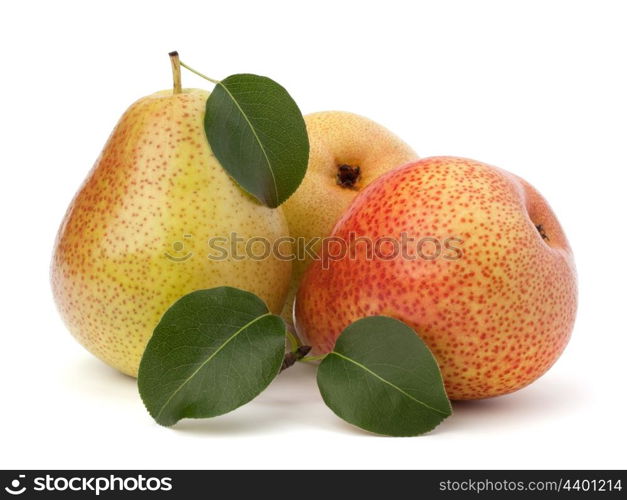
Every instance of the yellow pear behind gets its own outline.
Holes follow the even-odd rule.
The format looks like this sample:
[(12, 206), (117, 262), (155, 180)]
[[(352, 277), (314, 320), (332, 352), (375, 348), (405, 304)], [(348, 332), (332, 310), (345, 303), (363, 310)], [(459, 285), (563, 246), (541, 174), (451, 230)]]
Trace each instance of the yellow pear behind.
[[(412, 148), (383, 126), (367, 118), (353, 113), (337, 111), (328, 111), (309, 114), (305, 118), (310, 145), (310, 152), (307, 172), (299, 189), (283, 204), (291, 236), (304, 242), (308, 242), (315, 238), (323, 238), (330, 234), (335, 224), (359, 192), (382, 174), (419, 158)], [(301, 259), (294, 260), (294, 270), (289, 292), (282, 315), (291, 328), (293, 301), (302, 276), (311, 262), (311, 258)], [(320, 243), (311, 247), (319, 253)]]
[[(129, 375), (136, 376), (143, 350), (161, 316), (180, 297), (195, 290), (223, 286), (243, 288), (260, 296), (274, 313), (281, 311), (291, 276), (291, 262), (271, 257), (264, 259), (243, 258), (245, 241), (251, 238), (265, 237), (270, 243), (288, 234), (288, 226), (281, 209), (271, 209), (261, 205), (237, 186), (213, 155), (204, 132), (203, 120), (208, 91), (187, 89), (180, 93), (165, 91), (140, 99), (127, 110), (114, 130), (89, 176), (71, 204), (59, 231), (52, 266), (53, 293), (61, 313), (71, 332), (84, 347), (108, 364)], [(233, 232), (244, 242), (238, 245), (239, 256), (231, 254), (230, 243)]]

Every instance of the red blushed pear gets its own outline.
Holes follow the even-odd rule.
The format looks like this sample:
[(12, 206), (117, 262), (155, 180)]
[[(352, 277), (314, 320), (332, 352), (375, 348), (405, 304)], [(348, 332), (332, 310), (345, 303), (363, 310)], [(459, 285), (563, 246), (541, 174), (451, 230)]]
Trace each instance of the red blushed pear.
[[(577, 298), (576, 275), (572, 252), (560, 224), (545, 199), (529, 184), (513, 174), (473, 160), (450, 157), (434, 157), (420, 160), (383, 175), (360, 193), (334, 228), (331, 236), (349, 241), (351, 237), (361, 237), (353, 252), (336, 258), (337, 250), (312, 264), (304, 277), (297, 296), (295, 314), (297, 333), (319, 354), (331, 351), (338, 336), (347, 325), (364, 316), (387, 315), (403, 321), (415, 329), (431, 349), (440, 364), (449, 398), (458, 400), (486, 398), (516, 391), (534, 381), (550, 368), (566, 347), (575, 321)], [(364, 238), (373, 244), (380, 238), (390, 238), (403, 242), (397, 255), (389, 241), (370, 256)]]

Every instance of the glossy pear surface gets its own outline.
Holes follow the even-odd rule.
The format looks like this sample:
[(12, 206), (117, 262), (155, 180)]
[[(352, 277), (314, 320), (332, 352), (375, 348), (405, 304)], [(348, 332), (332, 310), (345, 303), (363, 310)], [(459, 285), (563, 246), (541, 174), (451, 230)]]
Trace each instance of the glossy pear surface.
[[(271, 243), (289, 233), (282, 209), (271, 209), (261, 205), (237, 186), (213, 155), (205, 135), (203, 122), (208, 92), (186, 88), (180, 95), (166, 90), (136, 101), (120, 119), (86, 181), (70, 205), (58, 234), (52, 265), (52, 286), (57, 305), (72, 334), (93, 354), (124, 373), (135, 376), (145, 346), (160, 318), (172, 303), (189, 292), (219, 286), (231, 286), (251, 291), (264, 299), (272, 311), (279, 312), (283, 305), (291, 274), (291, 262), (270, 257), (256, 259), (245, 256), (245, 241), (251, 238), (265, 238)], [(237, 256), (229, 249), (232, 233), (240, 239)]]

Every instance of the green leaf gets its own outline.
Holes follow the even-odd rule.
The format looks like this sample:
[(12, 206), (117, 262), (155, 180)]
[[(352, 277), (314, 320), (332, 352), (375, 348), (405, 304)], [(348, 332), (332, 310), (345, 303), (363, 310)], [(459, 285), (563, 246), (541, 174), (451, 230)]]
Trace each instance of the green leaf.
[(236, 74), (228, 77), (217, 84), (207, 101), (205, 119), (205, 131), (212, 150), (221, 164), (240, 186), (267, 206), (275, 208), (285, 201), (299, 186), (306, 172), (309, 152), (309, 145), (305, 122), (297, 105), (284, 88), (269, 78), (250, 74)]
[(252, 293), (229, 287), (220, 287), (191, 293), (179, 300), (164, 314), (146, 348), (139, 367), (138, 388), (147, 410), (159, 424), (169, 426), (184, 418), (206, 418), (226, 413), (250, 401), (266, 388), (278, 373), (284, 357), (285, 339), (285, 326), (280, 317), (271, 314), (264, 302)]
[(435, 359), (425, 344), (412, 329), (400, 321), (384, 316), (373, 316), (358, 320), (346, 328), (338, 338), (334, 350), (325, 357), (318, 369), (317, 382), (325, 403), (341, 418), (352, 424), (375, 433), (394, 436), (414, 436), (431, 430), (453, 412), (444, 388), (442, 377)]

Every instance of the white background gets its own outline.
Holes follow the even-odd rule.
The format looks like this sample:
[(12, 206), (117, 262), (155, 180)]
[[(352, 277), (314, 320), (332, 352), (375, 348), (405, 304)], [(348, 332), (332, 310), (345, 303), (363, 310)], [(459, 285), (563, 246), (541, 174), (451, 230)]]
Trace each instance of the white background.
[[(626, 205), (627, 133), (626, 12), (621, 2), (429, 2), (313, 2), (116, 1), (96, 2), (3, 2), (1, 9), (0, 178), (2, 243), (0, 341), (0, 467), (9, 468), (441, 468), (627, 468), (625, 385), (627, 381)], [(88, 354), (67, 332), (54, 307), (47, 277), (54, 235), (67, 206), (122, 112), (138, 97), (171, 86), (168, 51), (175, 49), (187, 63), (218, 79), (239, 71), (268, 75), (288, 88), (304, 113), (335, 108), (357, 112), (382, 123), (413, 145), (421, 156), (444, 154), (467, 156), (509, 169), (533, 183), (550, 201), (573, 245), (579, 273), (580, 310), (571, 343), (551, 371), (531, 386), (507, 397), (454, 405), (455, 414), (432, 433), (418, 438), (375, 437), (343, 423), (324, 406), (316, 390), (313, 368), (303, 365), (284, 373), (260, 398), (231, 414), (208, 421), (185, 421), (171, 430), (157, 426), (145, 412), (132, 379), (120, 375)], [(184, 85), (207, 87), (207, 83), (185, 71)]]

